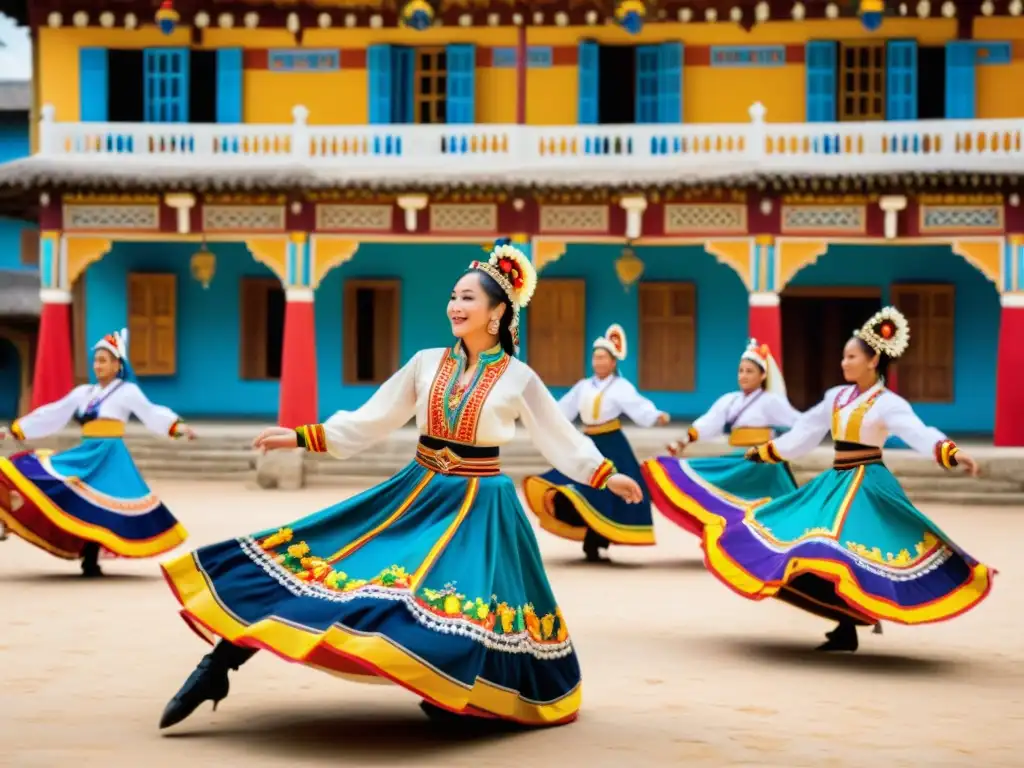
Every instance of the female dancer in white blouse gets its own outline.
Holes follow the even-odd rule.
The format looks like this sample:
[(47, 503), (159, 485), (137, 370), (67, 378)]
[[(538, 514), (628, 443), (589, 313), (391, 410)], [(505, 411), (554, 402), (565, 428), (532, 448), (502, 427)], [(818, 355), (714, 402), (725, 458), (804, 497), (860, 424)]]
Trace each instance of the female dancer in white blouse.
[(725, 492), (742, 499), (753, 500), (778, 496), (797, 487), (787, 464), (755, 466), (743, 459), (743, 450), (726, 457), (679, 459), (688, 444), (728, 435), (730, 445), (741, 449), (762, 444), (774, 437), (776, 427), (791, 427), (801, 414), (787, 400), (785, 381), (768, 346), (751, 339), (739, 362), (738, 381), (740, 390), (721, 396), (705, 414), (694, 421), (684, 438), (668, 447), (671, 456), (652, 459), (644, 463), (643, 471), (657, 508), (669, 519), (696, 535), (701, 535), (702, 524), (691, 500), (681, 489), (685, 485), (684, 478), (689, 476), (711, 484)]
[(391, 681), (417, 694), (428, 716), (470, 722), (483, 717), (534, 726), (562, 724), (575, 719), (581, 702), (580, 671), (565, 620), (550, 588), (531, 527), (519, 503), (514, 484), (500, 470), (499, 447), (514, 439), (516, 418), (521, 419), (540, 451), (578, 484), (604, 488), (635, 503), (643, 498), (636, 482), (619, 473), (563, 415), (538, 375), (516, 358), (518, 314), (534, 292), (536, 276), (524, 254), (501, 243), (486, 262), (473, 262), (453, 290), (447, 311), (457, 343), (451, 348), (420, 351), (355, 412), (339, 412), (322, 425), (264, 431), (254, 442), (259, 449), (304, 448), (347, 459), (415, 417), (421, 434), (415, 460), (391, 479), (359, 495), (287, 526), (207, 546), (163, 566), (187, 622), (206, 638), (222, 638), (165, 708), (161, 728), (180, 722), (206, 700), (220, 701), (228, 694), (228, 674), (262, 647), (283, 658), (366, 682)]
[(187, 538), (185, 530), (141, 478), (122, 439), (125, 424), (133, 414), (151, 431), (171, 437), (195, 437), (191, 429), (170, 409), (150, 403), (135, 382), (128, 357), (127, 330), (105, 336), (94, 346), (93, 369), (97, 384), (78, 386), (62, 399), (39, 408), (13, 423), (8, 432), (18, 440), (42, 439), (60, 430), (72, 417), (81, 425), (83, 442), (64, 452), (34, 451), (0, 459), (0, 521), (10, 532), (58, 557), (81, 560), (84, 577), (102, 576), (98, 561), (101, 550), (118, 557), (151, 557), (172, 550)]
[(582, 542), (587, 561), (600, 561), (599, 550), (612, 544), (631, 545), (654, 545), (655, 539), (649, 499), (634, 452), (621, 428), (620, 417), (623, 413), (639, 426), (646, 427), (668, 423), (669, 416), (640, 394), (632, 384), (618, 375), (617, 364), (626, 359), (628, 349), (624, 330), (618, 325), (613, 325), (593, 343), (592, 366), (595, 376), (580, 381), (558, 402), (562, 412), (568, 420), (581, 419), (584, 433), (590, 437), (603, 455), (612, 460), (620, 471), (636, 480), (644, 490), (643, 502), (638, 505), (628, 504), (606, 491), (578, 486), (555, 468), (540, 476), (529, 476), (524, 480), (523, 487), (528, 508), (535, 514), (544, 529), (562, 538)]

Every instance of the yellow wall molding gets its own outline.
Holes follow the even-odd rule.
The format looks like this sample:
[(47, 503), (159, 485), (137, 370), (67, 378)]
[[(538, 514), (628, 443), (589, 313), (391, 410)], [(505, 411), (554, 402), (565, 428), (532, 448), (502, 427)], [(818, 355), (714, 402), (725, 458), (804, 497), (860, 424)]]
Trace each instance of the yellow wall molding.
[(535, 240), (533, 244), (533, 263), (535, 268), (538, 273), (547, 265), (558, 261), (567, 252), (567, 244), (561, 241), (543, 240)]
[(75, 281), (85, 272), (89, 265), (100, 260), (112, 249), (113, 241), (109, 239), (89, 237), (88, 238), (69, 237), (65, 239), (66, 259), (66, 279), (68, 288), (74, 285)]
[(777, 274), (776, 291), (782, 291), (793, 277), (805, 267), (815, 263), (828, 252), (829, 242), (822, 240), (796, 240), (780, 238), (776, 246), (776, 256)]
[(348, 262), (354, 257), (360, 246), (360, 241), (347, 238), (324, 236), (313, 236), (311, 243), (311, 283), (310, 288), (315, 290), (323, 279), (331, 270)]
[(975, 240), (967, 240), (953, 241), (952, 246), (953, 253), (962, 257), (973, 266), (999, 289), (1003, 286), (1002, 275), (1003, 253), (1004, 246), (1003, 239), (998, 237)]
[(742, 238), (727, 240), (709, 240), (704, 243), (704, 250), (721, 263), (733, 269), (740, 278), (749, 292), (753, 287), (753, 243), (751, 238)]
[(283, 284), (287, 282), (288, 246), (288, 240), (286, 236), (275, 236), (263, 238), (244, 240), (245, 246), (256, 261), (265, 265), (281, 280)]

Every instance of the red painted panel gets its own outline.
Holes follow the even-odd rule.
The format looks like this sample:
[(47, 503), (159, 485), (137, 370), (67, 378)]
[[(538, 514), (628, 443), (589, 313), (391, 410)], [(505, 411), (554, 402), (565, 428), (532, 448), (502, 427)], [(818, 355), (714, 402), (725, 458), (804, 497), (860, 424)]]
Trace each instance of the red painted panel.
[(39, 206), (39, 226), (41, 230), (60, 230), (63, 226), (63, 204), (60, 194), (54, 193), (50, 195), (50, 202), (48, 206)]
[(243, 65), (244, 69), (257, 70), (264, 70), (268, 68), (268, 53), (267, 49), (255, 48), (245, 48), (243, 51)]
[[(177, 233), (177, 218), (178, 214), (177, 210), (165, 204), (161, 203), (158, 211), (159, 231), (164, 232), (173, 233)], [(191, 214), (196, 206), (189, 210)], [(190, 216), (190, 227), (191, 225), (191, 215)]]
[[(772, 197), (761, 198), (751, 195), (747, 202), (747, 228), (749, 233), (756, 235), (776, 235), (780, 234), (781, 214), (781, 200)], [(771, 210), (766, 214), (761, 211), (761, 202), (765, 199), (771, 203)]]
[(866, 203), (866, 213), (865, 217), (866, 225), (866, 235), (870, 237), (884, 238), (885, 212), (881, 209), (876, 201), (870, 201)]
[(489, 47), (477, 46), (476, 49), (476, 67), (480, 68), (493, 66), (493, 49)]
[(1024, 233), (1024, 209), (1018, 200), (1018, 206), (1013, 206), (1008, 203), (1004, 204), (1004, 228), (1007, 233)]
[(788, 64), (805, 64), (805, 45), (786, 45), (785, 56), (785, 62)]
[(710, 46), (686, 46), (684, 53), (684, 66), (709, 66), (711, 59)]
[(574, 46), (554, 46), (552, 52), (552, 66), (576, 66), (578, 62), (578, 49)]
[(365, 69), (367, 56), (366, 49), (357, 48), (351, 49), (342, 49), (339, 58), (341, 70)]
[(648, 202), (648, 206), (644, 212), (642, 219), (642, 232), (644, 237), (658, 237), (664, 235), (665, 207), (663, 203), (654, 203)]

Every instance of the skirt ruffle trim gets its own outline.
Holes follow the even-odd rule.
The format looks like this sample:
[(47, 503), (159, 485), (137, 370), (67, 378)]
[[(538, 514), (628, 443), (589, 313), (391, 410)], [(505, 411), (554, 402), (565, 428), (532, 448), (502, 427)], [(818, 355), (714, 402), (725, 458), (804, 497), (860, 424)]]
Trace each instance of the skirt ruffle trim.
[[(720, 541), (725, 531), (725, 520), (696, 501), (671, 482), (655, 459), (643, 464), (644, 473), (651, 481), (652, 496), (657, 500), (661, 495), (664, 505), (698, 525), (704, 551), (704, 561), (708, 570), (734, 592), (749, 599), (760, 600), (776, 597), (816, 615), (834, 618), (838, 612), (861, 623), (872, 624), (882, 621), (908, 625), (935, 623), (955, 618), (973, 608), (988, 596), (997, 571), (979, 563), (970, 566), (970, 578), (958, 588), (934, 600), (913, 607), (901, 606), (862, 589), (849, 565), (839, 560), (795, 557), (789, 559), (782, 578), (777, 581), (766, 582), (751, 574), (722, 547)], [(792, 586), (792, 582), (801, 575), (813, 575), (832, 584), (837, 597), (848, 605), (849, 611), (823, 604), (815, 605), (815, 600)], [(792, 601), (786, 593), (796, 593), (797, 599)], [(757, 507), (757, 502), (745, 505), (749, 508)]]
[(642, 462), (641, 471), (650, 491), (652, 501), (658, 510), (673, 523), (698, 537), (702, 536), (705, 525), (717, 523), (721, 520), (718, 516), (708, 512), (698, 503), (680, 489), (667, 475), (659, 460), (655, 458)]
[[(610, 542), (618, 545), (649, 546), (657, 544), (653, 526), (622, 526), (602, 515), (579, 493), (569, 486), (554, 484), (539, 476), (527, 476), (523, 481), (523, 491), (528, 508), (534, 513), (543, 529), (561, 538), (573, 541), (584, 541), (588, 527)], [(554, 494), (560, 494), (569, 501), (587, 526), (572, 526), (558, 519), (554, 514), (553, 500)]]
[(193, 555), (189, 554), (161, 565), (164, 576), (182, 607), (181, 614), (186, 623), (203, 639), (211, 643), (220, 638), (239, 646), (267, 650), (284, 659), (360, 682), (394, 682), (437, 706), (458, 714), (511, 721), (530, 726), (551, 726), (569, 723), (577, 718), (582, 698), (581, 684), (554, 702), (535, 702), (526, 700), (516, 691), (500, 687), (478, 677), (470, 688), (440, 673), (394, 641), (384, 636), (358, 633), (336, 625), (323, 632), (315, 632), (270, 618), (248, 625), (241, 622), (220, 602)]
[(131, 540), (123, 538), (104, 527), (87, 523), (65, 512), (44, 493), (8, 459), (0, 457), (0, 480), (22, 496), (22, 506), (15, 510), (0, 504), (0, 519), (11, 532), (28, 542), (62, 559), (78, 559), (81, 555), (80, 551), (73, 551), (52, 542), (32, 531), (26, 522), (34, 517), (45, 519), (49, 524), (70, 536), (76, 537), (85, 542), (95, 542), (114, 555), (125, 558), (146, 558), (158, 556), (174, 549), (184, 542), (188, 536), (186, 529), (179, 523), (157, 536), (142, 540)]

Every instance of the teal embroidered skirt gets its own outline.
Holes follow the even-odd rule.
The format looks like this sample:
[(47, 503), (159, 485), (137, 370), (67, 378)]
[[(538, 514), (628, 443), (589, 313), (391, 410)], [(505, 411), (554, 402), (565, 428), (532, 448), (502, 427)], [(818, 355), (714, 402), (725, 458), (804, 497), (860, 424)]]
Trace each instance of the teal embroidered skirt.
[(208, 641), (220, 636), (238, 646), (269, 649), (283, 658), (364, 682), (391, 680), (434, 704), (456, 713), (511, 720), (530, 725), (551, 725), (575, 720), (581, 701), (581, 674), (566, 624), (548, 582), (534, 533), (520, 505), (513, 482), (504, 475), (470, 476), (443, 474), (415, 460), (393, 478), (352, 498), (285, 526), (207, 546), (163, 565), (166, 577), (181, 604), (184, 620)]

